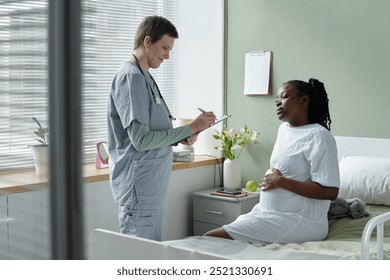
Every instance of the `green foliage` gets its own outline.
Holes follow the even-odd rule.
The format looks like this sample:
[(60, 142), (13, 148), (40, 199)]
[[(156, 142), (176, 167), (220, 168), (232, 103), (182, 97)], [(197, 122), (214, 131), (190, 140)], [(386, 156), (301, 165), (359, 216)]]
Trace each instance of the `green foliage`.
[(48, 128), (44, 128), (40, 123), (35, 117), (31, 118), (37, 123), (38, 127), (39, 128), (35, 131), (34, 132), (35, 135), (39, 137), (40, 138), (36, 138), (36, 139), (40, 144), (44, 145), (48, 145), (48, 137), (47, 135), (49, 131)]
[(246, 124), (240, 129), (240, 133), (236, 133), (235, 129), (223, 130), (220, 134), (217, 130), (215, 135), (213, 135), (214, 139), (218, 140), (220, 141), (219, 145), (214, 148), (217, 150), (223, 152), (225, 158), (230, 159), (238, 159), (242, 151), (247, 144), (250, 143), (258, 144), (258, 137), (261, 135), (258, 132), (249, 130)]

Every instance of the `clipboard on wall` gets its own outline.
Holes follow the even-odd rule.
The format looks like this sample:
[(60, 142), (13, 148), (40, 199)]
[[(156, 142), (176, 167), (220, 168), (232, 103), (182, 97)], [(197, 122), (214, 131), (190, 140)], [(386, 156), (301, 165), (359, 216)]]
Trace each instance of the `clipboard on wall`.
[(271, 69), (272, 51), (251, 51), (245, 53), (245, 75), (244, 94), (247, 95), (266, 96), (272, 94), (271, 77)]

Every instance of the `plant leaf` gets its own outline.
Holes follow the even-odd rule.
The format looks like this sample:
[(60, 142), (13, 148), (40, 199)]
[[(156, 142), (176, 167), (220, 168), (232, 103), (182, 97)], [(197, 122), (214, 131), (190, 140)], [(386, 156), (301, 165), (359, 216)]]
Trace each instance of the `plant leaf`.
[(34, 117), (32, 119), (36, 122), (39, 127), (42, 128), (42, 127), (39, 121)]

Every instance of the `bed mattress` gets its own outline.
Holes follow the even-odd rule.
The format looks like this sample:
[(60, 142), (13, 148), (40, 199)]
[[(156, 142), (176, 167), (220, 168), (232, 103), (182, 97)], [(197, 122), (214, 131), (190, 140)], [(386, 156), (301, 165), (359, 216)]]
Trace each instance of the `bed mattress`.
[[(294, 243), (283, 245), (274, 243), (269, 245), (251, 244), (237, 240), (229, 240), (212, 237), (208, 237), (196, 236), (183, 239), (162, 242), (173, 250), (176, 248), (180, 248), (193, 251), (200, 254), (203, 252), (213, 254), (218, 258), (218, 255), (225, 259), (360, 259), (361, 242), (361, 238), (364, 227), (370, 218), (382, 213), (390, 211), (390, 206), (366, 205), (366, 209), (369, 213), (368, 217), (356, 219), (349, 217), (342, 218), (330, 221), (329, 232), (327, 238), (322, 241), (299, 243)], [(384, 259), (390, 259), (390, 223), (385, 223), (384, 234)], [(376, 231), (374, 230), (370, 243), (370, 259), (376, 259)]]

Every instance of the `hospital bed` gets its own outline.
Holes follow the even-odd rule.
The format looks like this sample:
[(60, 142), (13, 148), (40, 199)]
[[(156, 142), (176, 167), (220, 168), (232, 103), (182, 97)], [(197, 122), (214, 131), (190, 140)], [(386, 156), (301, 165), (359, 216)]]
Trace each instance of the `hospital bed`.
[(182, 239), (159, 242), (126, 235), (102, 229), (92, 230), (89, 237), (88, 255), (90, 259), (135, 259), (139, 260), (154, 259), (257, 259), (279, 260), (292, 259), (298, 260), (307, 259), (390, 259), (390, 206), (390, 139), (350, 137), (339, 136), (335, 138), (337, 143), (340, 168), (341, 186), (339, 196), (346, 199), (353, 198), (359, 198), (365, 202), (365, 209), (369, 213), (369, 217), (359, 218), (345, 217), (330, 221), (328, 237), (322, 241), (287, 244), (283, 245), (277, 244), (262, 245), (252, 244), (236, 240), (229, 240), (210, 237), (195, 236)]

